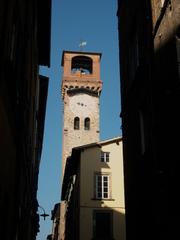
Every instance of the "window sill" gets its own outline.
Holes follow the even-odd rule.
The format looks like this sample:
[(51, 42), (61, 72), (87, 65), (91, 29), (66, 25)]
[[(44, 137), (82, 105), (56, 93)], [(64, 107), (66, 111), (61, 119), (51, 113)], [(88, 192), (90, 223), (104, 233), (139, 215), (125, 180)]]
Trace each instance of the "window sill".
[(100, 201), (104, 201), (102, 202), (107, 201), (115, 201), (115, 199), (109, 198), (110, 199), (103, 198), (99, 199), (101, 198), (91, 198), (91, 200)]

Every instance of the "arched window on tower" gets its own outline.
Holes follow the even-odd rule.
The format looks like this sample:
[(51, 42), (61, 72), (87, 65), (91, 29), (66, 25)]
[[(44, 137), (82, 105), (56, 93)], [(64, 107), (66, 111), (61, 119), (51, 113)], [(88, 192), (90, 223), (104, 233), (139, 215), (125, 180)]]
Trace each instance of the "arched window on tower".
[(92, 74), (93, 70), (93, 62), (91, 58), (86, 56), (76, 56), (72, 58), (71, 67), (71, 71), (74, 75), (78, 70), (81, 74)]
[(75, 117), (74, 120), (74, 128), (75, 130), (79, 130), (80, 128), (80, 121), (79, 117)]
[(90, 130), (90, 118), (86, 117), (88, 118), (85, 118), (84, 123), (84, 129), (86, 130)]

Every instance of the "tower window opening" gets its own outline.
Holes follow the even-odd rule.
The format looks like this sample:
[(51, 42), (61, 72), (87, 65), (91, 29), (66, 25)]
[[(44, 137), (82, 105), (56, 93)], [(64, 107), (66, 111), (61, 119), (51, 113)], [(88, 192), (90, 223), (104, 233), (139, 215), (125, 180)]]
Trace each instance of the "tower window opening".
[(82, 56), (76, 56), (72, 58), (71, 67), (71, 71), (74, 75), (78, 70), (81, 74), (87, 75), (85, 74), (92, 74), (92, 64), (93, 66), (92, 62), (93, 62), (91, 58), (90, 57)]
[(74, 128), (75, 130), (79, 130), (80, 128), (80, 121), (79, 117), (75, 117), (74, 120)]
[(85, 118), (84, 123), (84, 129), (86, 130), (90, 130), (90, 118)]

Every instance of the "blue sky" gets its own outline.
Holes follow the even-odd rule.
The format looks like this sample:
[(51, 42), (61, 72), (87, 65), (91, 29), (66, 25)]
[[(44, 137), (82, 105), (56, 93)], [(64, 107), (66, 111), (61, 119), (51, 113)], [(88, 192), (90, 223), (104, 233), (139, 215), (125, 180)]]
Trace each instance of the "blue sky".
[[(55, 204), (60, 201), (61, 185), (60, 187), (61, 172), (62, 124), (63, 120), (62, 111), (63, 103), (61, 97), (61, 79), (62, 75), (61, 58), (63, 50), (79, 51), (79, 44), (82, 40), (88, 42), (83, 51), (102, 52), (101, 65), (101, 79), (103, 82), (103, 88), (100, 99), (100, 136), (101, 140), (107, 139), (121, 135), (121, 119), (119, 118), (120, 110), (120, 88), (118, 44), (118, 29), (116, 13), (117, 11), (117, 0), (52, 0), (52, 16), (51, 39), (51, 66), (49, 69), (44, 67), (40, 67), (40, 73), (49, 77), (49, 84), (44, 135), (43, 149), (42, 153), (39, 177), (38, 196), (39, 206), (40, 204), (49, 215)], [(49, 216), (45, 221), (41, 218), (40, 225), (40, 232), (37, 237), (37, 240), (45, 240), (47, 235), (51, 233), (52, 223)], [(43, 211), (39, 209), (40, 215)]]

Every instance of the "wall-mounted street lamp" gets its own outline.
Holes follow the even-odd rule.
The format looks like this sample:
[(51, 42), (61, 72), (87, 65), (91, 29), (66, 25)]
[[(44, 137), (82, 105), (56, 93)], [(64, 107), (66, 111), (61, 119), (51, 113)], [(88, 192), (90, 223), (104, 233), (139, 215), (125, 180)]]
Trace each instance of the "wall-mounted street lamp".
[(47, 214), (42, 206), (38, 205), (39, 208), (43, 210), (43, 214), (40, 214), (40, 216), (44, 218), (45, 221), (45, 218), (49, 216), (49, 214)]

